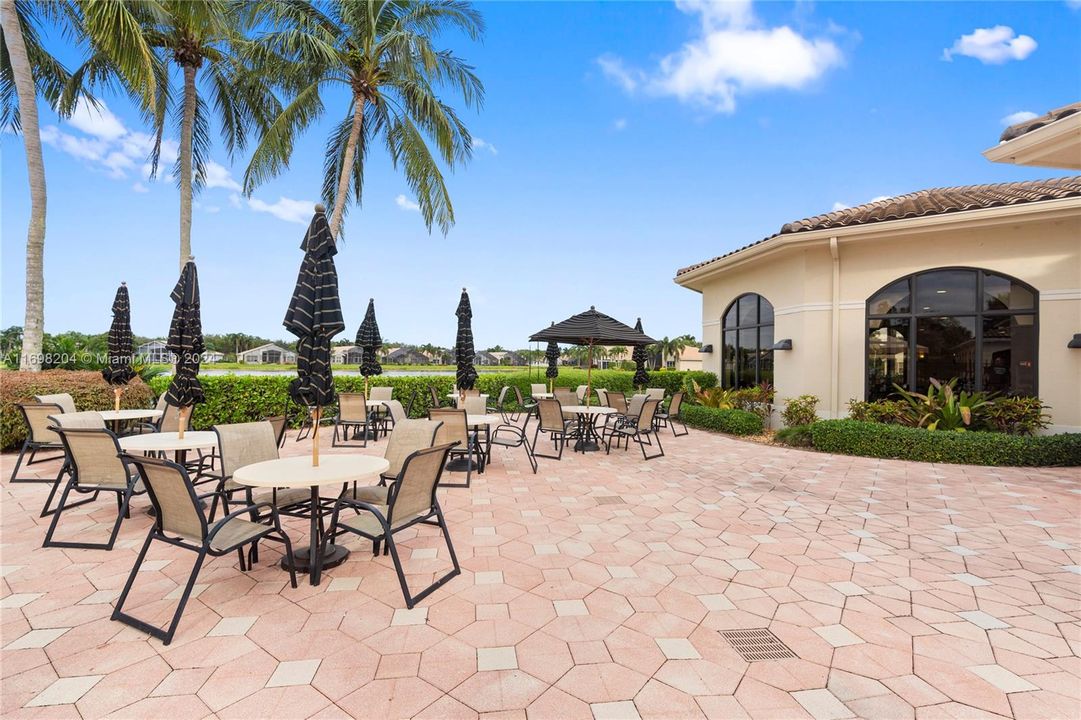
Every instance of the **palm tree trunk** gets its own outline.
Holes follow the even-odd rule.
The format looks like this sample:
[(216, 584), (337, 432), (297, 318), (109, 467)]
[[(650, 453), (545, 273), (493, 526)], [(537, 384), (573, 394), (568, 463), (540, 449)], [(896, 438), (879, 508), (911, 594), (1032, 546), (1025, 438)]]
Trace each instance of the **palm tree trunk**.
[(348, 194), (349, 182), (352, 174), (354, 158), (362, 127), (365, 102), (364, 97), (354, 97), (354, 114), (352, 126), (345, 150), (337, 188), (332, 216), (329, 224), (332, 237), (338, 237)]
[(181, 272), (191, 254), (192, 190), (193, 129), (196, 104), (196, 91), (195, 86), (196, 68), (186, 64), (183, 68), (184, 79), (183, 102), (183, 114), (181, 131), (180, 152), (180, 244), (179, 264)]
[(46, 226), (46, 186), (36, 101), (36, 89), (23, 37), (21, 25), (13, 0), (1, 0), (0, 5), (0, 23), (8, 51), (16, 87), (30, 189), (31, 207), (27, 238), (25, 268), (25, 308), (22, 349), (20, 359), (20, 370), (40, 371), (43, 340), (44, 300), (43, 254)]

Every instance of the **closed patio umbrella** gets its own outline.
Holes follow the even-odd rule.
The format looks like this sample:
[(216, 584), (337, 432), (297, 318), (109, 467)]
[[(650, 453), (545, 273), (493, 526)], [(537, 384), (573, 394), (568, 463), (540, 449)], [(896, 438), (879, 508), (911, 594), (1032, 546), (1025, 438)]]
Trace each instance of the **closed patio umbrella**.
[(473, 363), (475, 358), (475, 352), (471, 322), (472, 314), (470, 301), (466, 289), (463, 288), (459, 305), (455, 313), (458, 319), (458, 323), (455, 350), (457, 368), (456, 373), (456, 382), (459, 392), (473, 389), (478, 375)]
[(108, 336), (108, 352), (107, 367), (102, 370), (102, 374), (107, 383), (114, 385), (115, 409), (119, 411), (123, 388), (136, 374), (132, 367), (133, 339), (130, 323), (130, 306), (129, 295), (126, 283), (122, 282), (116, 293), (112, 306), (113, 317)]
[[(632, 354), (632, 360), (636, 366), (635, 374), (632, 380), (633, 384), (637, 387), (643, 388), (648, 385), (649, 377), (645, 367), (648, 360), (648, 352), (645, 344), (638, 344), (634, 346)], [(639, 317), (634, 328), (640, 333), (643, 332), (641, 320)]]
[(297, 378), (290, 384), (289, 393), (294, 402), (311, 408), (313, 425), (313, 444), (312, 465), (319, 466), (318, 433), (322, 406), (333, 403), (336, 398), (330, 362), (330, 344), (333, 337), (345, 329), (338, 292), (338, 280), (333, 258), (337, 251), (325, 214), (325, 206), (317, 203), (314, 215), (301, 246), (305, 253), (298, 275), (296, 285), (282, 325), (297, 338)]
[(170, 296), (175, 305), (165, 348), (176, 358), (175, 372), (165, 395), (168, 403), (179, 408), (180, 416), (179, 435), (183, 437), (188, 415), (194, 405), (204, 401), (204, 393), (198, 378), (201, 356), (205, 349), (201, 325), (199, 288), (197, 271), (194, 258), (189, 257)]
[(375, 314), (374, 299), (370, 299), (366, 313), (357, 333), (355, 341), (362, 352), (362, 357), (359, 369), (361, 373), (365, 378), (365, 394), (367, 397), (368, 387), (368, 377), (382, 375), (382, 369), (378, 359), (378, 351), (382, 346), (382, 341)]
[[(553, 341), (549, 341), (546, 348), (545, 355), (548, 365), (545, 374), (549, 381), (549, 393), (553, 392), (554, 379), (559, 376), (558, 363), (560, 356), (560, 350), (557, 342)], [(554, 326), (554, 322), (550, 325)]]

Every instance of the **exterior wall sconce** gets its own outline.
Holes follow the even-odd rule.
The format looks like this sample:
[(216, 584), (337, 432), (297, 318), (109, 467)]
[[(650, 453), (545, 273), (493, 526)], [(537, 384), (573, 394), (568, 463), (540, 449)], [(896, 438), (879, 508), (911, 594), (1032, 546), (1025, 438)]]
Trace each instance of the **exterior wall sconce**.
[(705, 344), (700, 347), (700, 352), (709, 354), (713, 352), (713, 344)]
[(1071, 340), (1067, 343), (1067, 348), (1074, 349), (1081, 349), (1081, 333), (1076, 333)]
[(791, 339), (781, 339), (774, 344), (772, 348), (774, 350), (792, 350), (793, 344)]

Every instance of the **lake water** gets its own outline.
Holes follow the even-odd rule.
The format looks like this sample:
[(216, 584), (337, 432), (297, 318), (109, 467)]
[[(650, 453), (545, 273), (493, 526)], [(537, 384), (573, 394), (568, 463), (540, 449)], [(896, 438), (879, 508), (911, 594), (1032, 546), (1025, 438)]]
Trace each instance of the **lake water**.
[[(200, 369), (200, 375), (205, 376), (235, 375), (242, 376), (296, 376), (296, 370), (267, 371), (263, 370), (226, 370)], [(385, 376), (455, 376), (455, 370), (443, 371), (420, 371), (398, 370), (388, 370), (381, 374)], [(361, 376), (360, 372), (356, 370), (334, 370), (333, 374), (337, 376)]]

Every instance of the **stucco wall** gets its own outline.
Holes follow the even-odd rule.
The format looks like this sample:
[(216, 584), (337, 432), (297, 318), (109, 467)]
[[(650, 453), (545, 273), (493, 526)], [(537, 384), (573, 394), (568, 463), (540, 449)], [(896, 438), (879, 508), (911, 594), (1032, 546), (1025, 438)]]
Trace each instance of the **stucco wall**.
[(828, 237), (763, 255), (695, 281), (694, 286), (702, 291), (703, 342), (714, 346), (714, 353), (703, 355), (704, 369), (719, 373), (722, 354), (721, 316), (730, 302), (744, 292), (756, 292), (766, 297), (775, 307), (775, 339), (792, 338), (793, 351), (775, 351), (775, 384), (780, 398), (807, 393), (819, 396), (822, 417), (844, 417), (849, 398), (864, 398), (866, 299), (889, 282), (918, 271), (947, 266), (976, 267), (1011, 275), (1039, 290), (1038, 392), (1050, 406), (1056, 430), (1081, 430), (1081, 351), (1065, 347), (1074, 333), (1081, 333), (1081, 215), (1080, 211), (1053, 219), (1032, 216), (987, 227), (950, 227), (906, 228), (890, 235), (879, 227), (872, 236), (838, 235), (839, 275), (838, 371), (835, 379), (831, 369), (834, 345), (832, 332), (833, 264)]

